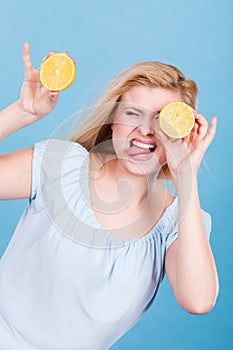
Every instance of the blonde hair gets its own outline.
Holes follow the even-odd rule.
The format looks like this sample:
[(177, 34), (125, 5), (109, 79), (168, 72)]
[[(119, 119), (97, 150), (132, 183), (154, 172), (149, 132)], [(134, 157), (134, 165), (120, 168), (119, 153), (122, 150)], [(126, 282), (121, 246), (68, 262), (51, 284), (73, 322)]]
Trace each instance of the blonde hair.
[[(105, 91), (94, 109), (90, 114), (88, 118), (81, 126), (71, 138), (71, 141), (77, 142), (87, 149), (89, 151), (93, 150), (97, 145), (105, 141), (109, 141), (111, 145), (112, 131), (111, 127), (114, 113), (118, 102), (120, 102), (123, 95), (133, 87), (137, 86), (156, 87), (179, 92), (184, 102), (196, 110), (198, 95), (198, 89), (196, 84), (193, 80), (185, 78), (182, 72), (172, 65), (153, 61), (149, 62), (144, 62), (133, 65), (122, 72), (112, 81)], [(163, 177), (169, 178), (170, 174), (167, 166), (165, 165), (162, 170), (163, 174)], [(110, 148), (112, 153), (114, 153), (113, 146)]]

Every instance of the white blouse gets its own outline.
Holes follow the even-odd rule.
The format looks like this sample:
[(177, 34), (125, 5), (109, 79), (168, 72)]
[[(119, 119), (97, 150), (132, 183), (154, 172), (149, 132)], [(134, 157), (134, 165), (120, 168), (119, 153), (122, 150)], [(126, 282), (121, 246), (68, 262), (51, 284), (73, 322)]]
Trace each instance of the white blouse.
[[(12, 238), (0, 262), (0, 350), (107, 350), (141, 318), (153, 301), (165, 274), (165, 256), (169, 247), (177, 237), (177, 198), (172, 202), (151, 232), (140, 238), (128, 241), (115, 237), (104, 229), (98, 222), (90, 205), (90, 197), (88, 185), (88, 175), (89, 153), (77, 143), (53, 139), (40, 142), (34, 145), (32, 188), (32, 195)], [(211, 228), (210, 215), (203, 211), (203, 217), (208, 235)]]

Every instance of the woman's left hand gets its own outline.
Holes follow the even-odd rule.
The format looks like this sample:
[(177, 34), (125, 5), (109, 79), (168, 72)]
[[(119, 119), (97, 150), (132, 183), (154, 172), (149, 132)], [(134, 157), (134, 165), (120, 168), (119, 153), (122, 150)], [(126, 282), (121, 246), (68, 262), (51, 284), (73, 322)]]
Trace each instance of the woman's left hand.
[(211, 122), (209, 127), (206, 119), (200, 114), (193, 110), (195, 118), (195, 123), (193, 128), (191, 132), (185, 138), (181, 139), (174, 139), (167, 136), (159, 129), (156, 130), (156, 135), (165, 148), (167, 163), (172, 176), (175, 182), (179, 179), (177, 178), (182, 175), (187, 175), (191, 174), (196, 176), (202, 159), (208, 147), (214, 138), (216, 131), (217, 121), (217, 117), (212, 118)]

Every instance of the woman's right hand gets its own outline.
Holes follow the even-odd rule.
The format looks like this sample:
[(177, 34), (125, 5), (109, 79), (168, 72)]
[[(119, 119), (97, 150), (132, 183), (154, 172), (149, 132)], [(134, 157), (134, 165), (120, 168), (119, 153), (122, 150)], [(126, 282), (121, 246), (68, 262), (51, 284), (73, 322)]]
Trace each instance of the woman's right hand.
[[(25, 43), (23, 49), (23, 58), (25, 74), (24, 82), (21, 91), (21, 95), (19, 100), (18, 105), (22, 112), (25, 124), (28, 125), (33, 123), (46, 116), (53, 110), (57, 103), (59, 95), (59, 92), (54, 92), (50, 91), (45, 87), (42, 84), (40, 80), (40, 71), (33, 68), (30, 57), (30, 47), (28, 43)], [(44, 60), (56, 52), (52, 51), (48, 55)]]

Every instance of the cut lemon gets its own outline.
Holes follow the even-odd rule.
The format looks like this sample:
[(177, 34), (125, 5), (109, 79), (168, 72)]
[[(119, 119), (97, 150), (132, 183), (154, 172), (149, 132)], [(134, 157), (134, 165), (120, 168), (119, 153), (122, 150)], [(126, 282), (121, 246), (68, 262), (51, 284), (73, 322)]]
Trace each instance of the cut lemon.
[(175, 138), (183, 138), (189, 134), (193, 127), (195, 122), (195, 118), (191, 107), (186, 104), (182, 102), (172, 102), (164, 106), (160, 113), (158, 121), (161, 129), (164, 133), (170, 137)]
[(48, 89), (52, 91), (61, 91), (66, 89), (72, 85), (76, 77), (76, 68), (74, 63), (72, 59), (64, 54), (58, 53), (54, 54), (44, 61), (40, 69), (40, 79), (42, 84)]

